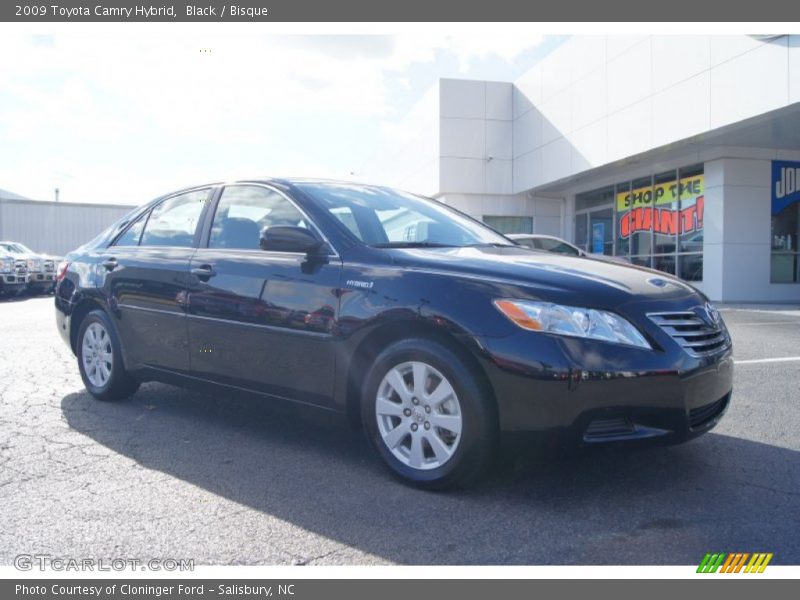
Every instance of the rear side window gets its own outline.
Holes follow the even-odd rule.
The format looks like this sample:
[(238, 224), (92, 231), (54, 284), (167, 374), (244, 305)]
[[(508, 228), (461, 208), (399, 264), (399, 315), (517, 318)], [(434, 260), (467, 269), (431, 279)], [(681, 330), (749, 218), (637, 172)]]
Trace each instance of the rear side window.
[(250, 185), (236, 185), (225, 188), (218, 204), (209, 239), (209, 248), (260, 249), (260, 237), (265, 228), (275, 226), (289, 226), (308, 227), (303, 215), (290, 201), (277, 192), (263, 187)]
[(572, 255), (578, 255), (578, 250), (559, 240), (545, 238), (539, 240), (541, 248), (551, 252)]
[(516, 243), (529, 248), (533, 249), (537, 247), (534, 239), (528, 238), (523, 238), (521, 239), (516, 239), (515, 241)]
[(156, 246), (189, 247), (193, 246), (194, 235), (205, 203), (209, 195), (209, 190), (199, 190), (175, 196), (161, 203), (152, 210), (144, 228), (140, 242), (140, 246)]

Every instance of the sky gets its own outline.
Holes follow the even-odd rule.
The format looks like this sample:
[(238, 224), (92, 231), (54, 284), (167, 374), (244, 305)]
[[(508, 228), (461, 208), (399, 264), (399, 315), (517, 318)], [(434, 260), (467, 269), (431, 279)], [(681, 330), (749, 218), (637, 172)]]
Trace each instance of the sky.
[(13, 33), (0, 36), (0, 160), (0, 188), (31, 198), (52, 200), (57, 186), (62, 201), (139, 205), (165, 192), (205, 182), (266, 175), (351, 178), (375, 151), (383, 133), (393, 127), (440, 77), (513, 81), (561, 43), (564, 37), (529, 34), (496, 35), (409, 33), (394, 35), (194, 35), (184, 29), (175, 34), (103, 33)]

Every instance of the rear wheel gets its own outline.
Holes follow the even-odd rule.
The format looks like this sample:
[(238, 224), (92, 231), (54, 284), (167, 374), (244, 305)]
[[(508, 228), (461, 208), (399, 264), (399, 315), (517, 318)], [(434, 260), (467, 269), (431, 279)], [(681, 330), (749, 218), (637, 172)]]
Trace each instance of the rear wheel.
[(107, 401), (121, 400), (127, 398), (137, 390), (139, 385), (124, 369), (118, 337), (112, 323), (106, 313), (100, 310), (91, 311), (84, 319), (78, 333), (77, 355), (81, 376), (88, 392), (98, 400)]
[(480, 476), (490, 464), (494, 453), (497, 428), (493, 401), (487, 391), (469, 370), (458, 356), (445, 346), (429, 340), (417, 339), (402, 341), (392, 345), (377, 357), (368, 374), (362, 400), (362, 416), (365, 428), (373, 445), (384, 461), (395, 474), (416, 486), (437, 489), (464, 484)]

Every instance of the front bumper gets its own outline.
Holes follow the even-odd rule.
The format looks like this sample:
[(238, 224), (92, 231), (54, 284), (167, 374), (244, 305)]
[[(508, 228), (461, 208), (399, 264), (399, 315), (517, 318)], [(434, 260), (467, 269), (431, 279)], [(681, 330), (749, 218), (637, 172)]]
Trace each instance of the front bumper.
[(713, 428), (728, 409), (732, 390), (733, 366), (731, 346), (711, 356), (692, 357), (678, 347), (647, 351), (599, 342), (521, 331), (508, 337), (479, 339), (483, 366), (493, 388), (498, 406), (501, 431), (535, 433), (554, 437), (566, 445), (575, 446), (609, 443), (650, 442), (674, 443), (688, 440)]
[(55, 273), (49, 272), (36, 272), (30, 273), (29, 271), (27, 278), (27, 284), (31, 287), (39, 287), (46, 288), (52, 286), (55, 282)]
[(0, 276), (0, 289), (7, 291), (16, 291), (26, 287), (28, 278), (27, 274), (9, 273), (2, 273)]

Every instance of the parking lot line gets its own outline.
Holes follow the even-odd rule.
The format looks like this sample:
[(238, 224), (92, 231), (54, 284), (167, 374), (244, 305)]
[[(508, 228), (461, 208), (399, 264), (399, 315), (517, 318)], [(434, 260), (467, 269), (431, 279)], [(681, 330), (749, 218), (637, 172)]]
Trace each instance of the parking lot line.
[(755, 359), (739, 360), (735, 360), (735, 364), (756, 364), (761, 363), (784, 362), (789, 362), (800, 361), (800, 356), (792, 356), (790, 357), (781, 357), (771, 358)]

